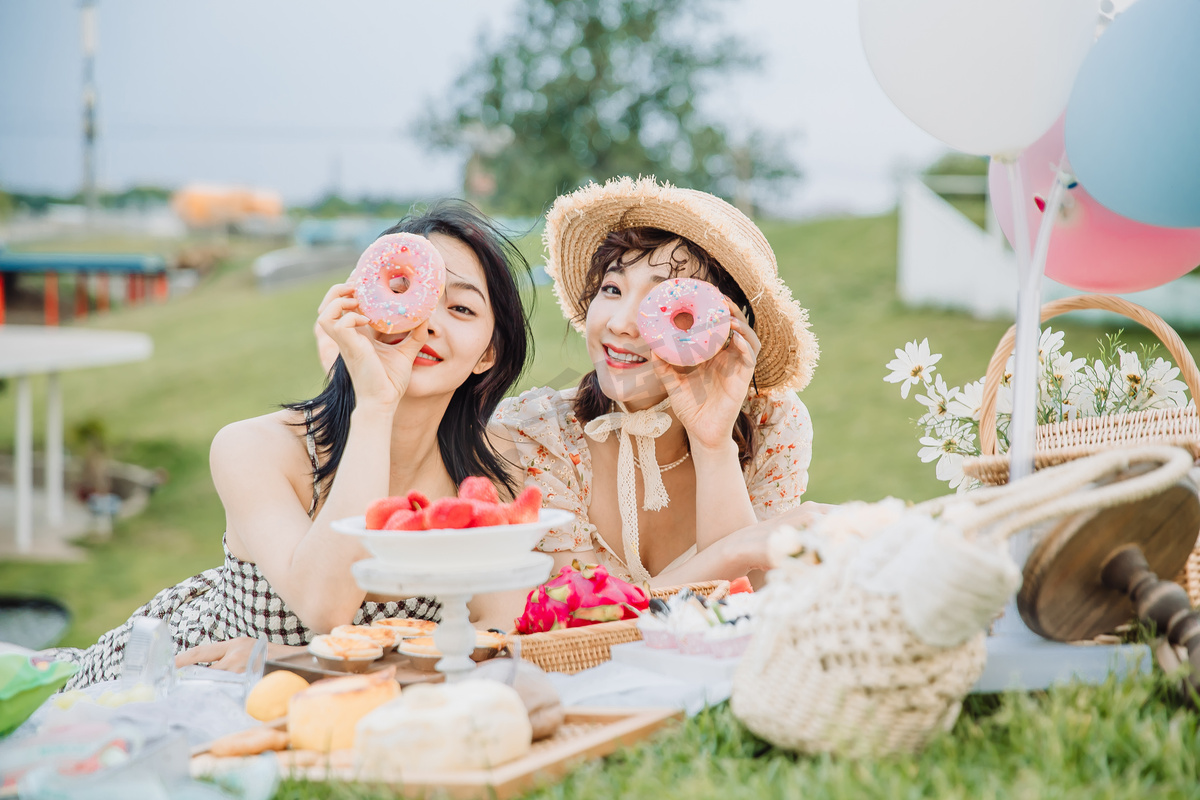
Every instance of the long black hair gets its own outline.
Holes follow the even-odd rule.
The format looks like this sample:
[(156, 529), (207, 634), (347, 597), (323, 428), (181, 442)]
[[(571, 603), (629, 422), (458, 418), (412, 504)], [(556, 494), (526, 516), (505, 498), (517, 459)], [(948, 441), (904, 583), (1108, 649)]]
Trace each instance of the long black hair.
[[(505, 470), (506, 461), (493, 450), (486, 436), (486, 428), (493, 411), (525, 369), (533, 354), (529, 312), (533, 302), (523, 303), (517, 278), (519, 274), (525, 287), (532, 287), (529, 265), (512, 241), (474, 207), (462, 201), (442, 201), (422, 212), (410, 214), (381, 234), (410, 233), (425, 236), (436, 233), (457, 239), (470, 247), (482, 264), (494, 319), (492, 341), (494, 366), (480, 374), (472, 374), (455, 391), (439, 425), (437, 439), (443, 464), (456, 485), (471, 476), (485, 476), (516, 494), (520, 487)], [(311, 428), (319, 456), (314, 480), (324, 489), (331, 483), (343, 454), (356, 401), (351, 378), (340, 354), (329, 372), (323, 391), (313, 399), (282, 406), (311, 416)]]

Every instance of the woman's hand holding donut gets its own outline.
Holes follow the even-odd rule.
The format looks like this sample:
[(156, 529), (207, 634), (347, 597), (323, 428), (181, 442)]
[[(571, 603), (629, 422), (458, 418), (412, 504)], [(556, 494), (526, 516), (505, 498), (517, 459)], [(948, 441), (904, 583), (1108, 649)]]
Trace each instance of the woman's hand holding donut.
[(330, 290), (319, 314), (318, 325), (336, 344), (350, 374), (355, 390), (357, 405), (371, 404), (394, 406), (408, 389), (414, 361), (429, 337), (426, 325), (419, 325), (399, 344), (389, 345), (377, 340), (366, 316), (361, 313), (352, 287), (346, 284), (338, 284)]
[(692, 445), (717, 449), (729, 442), (736, 419), (747, 397), (761, 343), (742, 312), (727, 297), (725, 301), (731, 315), (731, 333), (726, 346), (712, 358), (694, 367), (675, 367), (652, 353), (651, 361), (671, 400), (672, 410), (687, 432)]

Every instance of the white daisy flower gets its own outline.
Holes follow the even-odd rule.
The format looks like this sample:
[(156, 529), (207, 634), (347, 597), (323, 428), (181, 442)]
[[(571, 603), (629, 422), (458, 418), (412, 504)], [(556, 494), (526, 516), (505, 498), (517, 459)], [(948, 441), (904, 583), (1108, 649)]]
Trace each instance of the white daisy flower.
[(927, 337), (919, 345), (915, 340), (906, 344), (903, 351), (896, 349), (896, 358), (887, 364), (886, 368), (893, 371), (883, 379), (891, 383), (901, 383), (901, 397), (907, 399), (910, 387), (918, 383), (927, 384), (931, 383), (931, 374), (935, 370), (934, 365), (942, 358), (941, 354), (931, 354)]
[(1050, 328), (1046, 328), (1041, 331), (1039, 342), (1039, 363), (1044, 364), (1062, 349), (1064, 341), (1064, 333), (1060, 331), (1055, 331)]
[(948, 413), (957, 418), (979, 421), (983, 399), (984, 380), (980, 379), (971, 383), (965, 384), (947, 406)]
[(1187, 404), (1187, 386), (1183, 381), (1177, 380), (1180, 370), (1164, 359), (1160, 358), (1146, 368), (1143, 389), (1145, 400), (1143, 408), (1179, 407)]
[(1119, 370), (1123, 381), (1123, 394), (1131, 400), (1137, 397), (1144, 381), (1143, 371), (1137, 354), (1118, 349), (1120, 360)]
[(948, 387), (941, 375), (934, 376), (934, 381), (926, 387), (928, 394), (924, 395), (917, 394), (915, 399), (930, 410), (922, 418), (921, 425), (928, 426), (937, 423), (947, 418), (949, 405), (955, 398), (959, 391), (957, 387)]

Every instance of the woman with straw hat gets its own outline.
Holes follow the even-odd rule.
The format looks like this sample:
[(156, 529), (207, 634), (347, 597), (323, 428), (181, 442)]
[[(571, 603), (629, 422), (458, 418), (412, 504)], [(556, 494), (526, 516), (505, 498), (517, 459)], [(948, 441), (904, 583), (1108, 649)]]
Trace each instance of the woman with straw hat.
[[(573, 511), (577, 518), (571, 529), (552, 530), (538, 546), (561, 562), (598, 562), (623, 579), (659, 585), (737, 577), (766, 566), (765, 532), (800, 505), (811, 455), (812, 430), (808, 412), (796, 395), (810, 380), (819, 352), (806, 315), (779, 277), (775, 256), (761, 231), (737, 209), (712, 195), (641, 179), (620, 178), (560, 197), (549, 212), (544, 235), (550, 274), (565, 315), (585, 336), (594, 369), (570, 390), (535, 389), (501, 403), (489, 429), (499, 451), (517, 466), (525, 483), (541, 487), (545, 504)], [(712, 282), (725, 296), (734, 323), (727, 346), (710, 360), (692, 368), (675, 367), (659, 359), (640, 336), (636, 322), (638, 304), (656, 284), (675, 276)]]

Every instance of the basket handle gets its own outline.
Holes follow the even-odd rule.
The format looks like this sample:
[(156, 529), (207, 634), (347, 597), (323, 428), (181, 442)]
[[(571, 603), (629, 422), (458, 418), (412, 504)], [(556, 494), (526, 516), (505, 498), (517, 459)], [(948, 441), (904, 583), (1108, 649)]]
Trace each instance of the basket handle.
[[(1041, 309), (1041, 322), (1071, 311), (1093, 309), (1115, 312), (1139, 323), (1156, 335), (1170, 354), (1193, 398), (1200, 404), (1200, 373), (1195, 360), (1175, 330), (1158, 315), (1141, 306), (1116, 296), (1104, 295), (1082, 295), (1047, 302)], [(1005, 365), (1014, 348), (1015, 324), (1002, 337), (990, 360), (985, 377), (980, 415), (980, 455), (996, 455), (998, 441), (996, 426), (997, 395)]]
[[(981, 532), (985, 530), (995, 539), (1006, 539), (1017, 532), (1042, 522), (1090, 509), (1111, 508), (1158, 494), (1186, 477), (1194, 465), (1190, 453), (1181, 448), (1164, 445), (1150, 445), (1141, 447), (1114, 449), (1045, 469), (1014, 483), (977, 489), (970, 492), (937, 498), (915, 506), (913, 510), (932, 515), (942, 515), (966, 531)], [(1154, 470), (1113, 483), (1092, 485), (1105, 478), (1126, 471), (1134, 464), (1155, 464)]]

